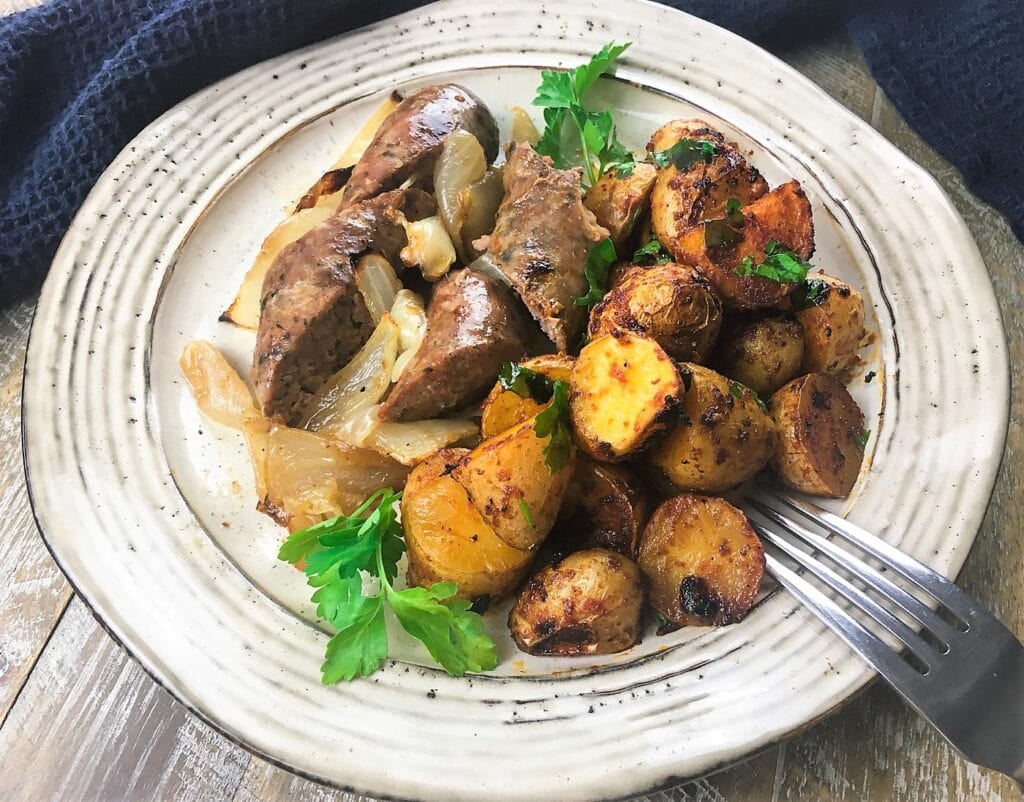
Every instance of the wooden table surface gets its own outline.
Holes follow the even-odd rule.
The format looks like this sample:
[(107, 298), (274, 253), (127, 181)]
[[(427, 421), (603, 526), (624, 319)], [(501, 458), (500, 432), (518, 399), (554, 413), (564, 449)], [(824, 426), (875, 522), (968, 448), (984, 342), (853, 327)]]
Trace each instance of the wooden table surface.
[[(0, 308), (0, 649), (0, 799), (42, 799), (349, 800), (363, 799), (337, 792), (280, 770), (226, 740), (186, 711), (109, 638), (75, 594), (46, 551), (32, 519), (25, 490), (20, 447), (20, 393), (26, 340), (33, 309), (32, 298)], [(878, 682), (840, 712), (808, 732), (724, 772), (650, 796), (649, 800), (894, 800), (1008, 800), (1021, 798), (1007, 779), (964, 762), (884, 685)], [(875, 127), (940, 181), (966, 220), (984, 255), (1001, 305), (1009, 343), (1015, 386), (1024, 360), (1023, 298), (1024, 251), (1003, 218), (968, 192), (956, 172), (905, 125), (877, 87), (848, 39), (837, 37), (821, 44), (779, 54)], [(999, 614), (1013, 631), (1024, 636), (1024, 515), (1020, 504), (1024, 465), (1022, 430), (1023, 395), (1014, 391), (1006, 452), (982, 528), (959, 582)], [(33, 0), (0, 0), (0, 13)]]

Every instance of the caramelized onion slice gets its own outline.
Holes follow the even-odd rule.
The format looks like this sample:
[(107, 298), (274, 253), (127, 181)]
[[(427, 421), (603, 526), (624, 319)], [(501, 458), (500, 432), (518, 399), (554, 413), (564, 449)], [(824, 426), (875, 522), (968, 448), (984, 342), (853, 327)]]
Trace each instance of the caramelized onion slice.
[(187, 342), (179, 356), (179, 366), (189, 385), (197, 404), (206, 416), (219, 423), (240, 430), (246, 421), (259, 415), (250, 392), (241, 378), (220, 352), (210, 342), (199, 340)]
[(358, 261), (355, 272), (355, 281), (375, 325), (380, 323), (386, 313), (392, 309), (396, 296), (402, 288), (393, 268), (386, 258), (380, 254), (373, 253), (363, 257)]
[(444, 447), (475, 437), (479, 432), (478, 426), (470, 421), (453, 419), (439, 419), (404, 423), (380, 422), (365, 440), (365, 445), (407, 466), (415, 466)]
[(400, 252), (401, 259), (407, 267), (418, 267), (427, 280), (436, 281), (444, 276), (456, 259), (456, 254), (451, 237), (439, 216), (432, 216), (413, 222), (405, 222), (404, 226), (408, 244)]
[(301, 428), (344, 437), (346, 421), (366, 408), (379, 402), (388, 388), (399, 346), (399, 327), (388, 312), (378, 325), (371, 337), (349, 363), (330, 378), (310, 401), (301, 422)]

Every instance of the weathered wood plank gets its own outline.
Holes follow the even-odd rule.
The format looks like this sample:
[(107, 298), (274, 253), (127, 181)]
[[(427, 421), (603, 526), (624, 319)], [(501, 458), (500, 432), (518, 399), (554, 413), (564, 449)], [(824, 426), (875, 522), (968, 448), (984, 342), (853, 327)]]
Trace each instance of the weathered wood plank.
[(0, 800), (88, 799), (169, 799), (202, 802), (232, 799), (251, 756), (246, 751), (229, 743), (196, 719), (151, 680), (99, 627), (82, 601), (73, 600), (0, 732)]
[(0, 551), (0, 723), (4, 719), (71, 595), (70, 586), (53, 562), (39, 537), (30, 512), (22, 467), (20, 427), (21, 387), (25, 346), (32, 305), (26, 301), (0, 311), (0, 518), (3, 534), (3, 547)]

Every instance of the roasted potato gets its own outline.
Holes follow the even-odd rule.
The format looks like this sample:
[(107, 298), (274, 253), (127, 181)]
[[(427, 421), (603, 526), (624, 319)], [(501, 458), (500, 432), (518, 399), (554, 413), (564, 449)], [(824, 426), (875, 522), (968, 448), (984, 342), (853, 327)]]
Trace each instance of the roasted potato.
[(486, 440), (462, 458), (450, 474), (466, 491), (470, 500), (484, 519), (504, 542), (516, 549), (534, 549), (546, 538), (556, 519), (574, 470), (575, 448), (571, 446), (569, 462), (552, 475), (547, 468), (543, 451), (551, 436), (538, 437), (534, 430), (536, 419), (535, 415)]
[(726, 305), (741, 309), (759, 309), (777, 305), (795, 288), (793, 284), (778, 282), (758, 275), (742, 276), (735, 272), (745, 257), (750, 256), (757, 265), (766, 259), (764, 250), (772, 239), (807, 260), (815, 248), (812, 213), (809, 201), (797, 182), (792, 181), (778, 187), (742, 209), (744, 220), (742, 239), (735, 245), (711, 248), (705, 242), (706, 222), (689, 229), (673, 242), (666, 244), (679, 262), (695, 266), (709, 281), (723, 299)]
[[(796, 317), (803, 331), (804, 348), (801, 372), (824, 372), (842, 377), (857, 364), (857, 354), (865, 334), (865, 319), (864, 302), (859, 292), (842, 280), (822, 274), (816, 274), (809, 277), (812, 291), (823, 301), (817, 305), (808, 305), (796, 312)], [(813, 285), (822, 281), (824, 285)]]
[[(491, 437), (538, 413), (545, 405), (502, 388), (500, 383), (496, 383), (483, 403), (481, 422), (481, 433), (483, 437)], [(525, 367), (542, 374), (552, 380), (568, 381), (573, 365), (573, 357), (561, 354), (549, 354), (531, 358), (520, 363)]]
[(772, 415), (778, 432), (779, 444), (772, 461), (773, 467), (784, 483), (803, 492), (819, 496), (844, 497), (851, 491), (858, 476), (863, 458), (866, 436), (862, 411), (844, 386), (832, 376), (822, 373), (811, 373), (789, 382), (772, 397)]
[(629, 176), (619, 176), (615, 170), (608, 171), (588, 190), (584, 198), (584, 205), (595, 214), (598, 224), (607, 229), (617, 252), (621, 251), (648, 200), (655, 182), (657, 171), (653, 165), (636, 161)]
[(655, 510), (642, 536), (638, 559), (639, 566), (647, 579), (650, 605), (672, 625), (722, 625), (740, 621), (754, 602), (765, 567), (763, 546), (743, 513), (723, 499), (689, 494), (683, 494), (666, 501)]
[(556, 564), (544, 568), (526, 584), (510, 613), (509, 626), (513, 639), (521, 650), (532, 654), (569, 656), (614, 653), (628, 648), (636, 642), (640, 632), (640, 619), (644, 597), (640, 571), (630, 558), (602, 549), (592, 549), (573, 554)]
[(576, 361), (570, 377), (570, 412), (577, 441), (582, 449), (597, 459), (610, 462), (622, 460), (645, 447), (656, 433), (669, 427), (676, 417), (684, 389), (678, 368), (657, 342), (650, 338), (624, 332), (598, 337), (584, 347)]
[(611, 289), (592, 311), (587, 332), (592, 340), (604, 334), (635, 332), (654, 339), (672, 359), (704, 363), (717, 339), (722, 318), (722, 304), (706, 280), (692, 268), (669, 263), (645, 269), (639, 268), (623, 278), (617, 287)]
[(512, 548), (497, 536), (470, 501), (463, 487), (448, 474), (449, 469), (467, 454), (469, 450), (452, 448), (438, 451), (414, 469), (406, 483), (401, 504), (402, 520), (408, 558), (407, 579), (410, 585), (428, 586), (434, 582), (451, 581), (458, 585), (457, 597), (474, 601), (484, 606), (507, 595), (515, 588), (528, 568), (534, 552)]
[(738, 319), (724, 326), (717, 346), (713, 364), (719, 372), (751, 388), (762, 397), (767, 398), (799, 372), (804, 350), (804, 341), (802, 327), (794, 320), (777, 316), (757, 316)]
[(635, 559), (640, 535), (650, 513), (649, 495), (644, 485), (629, 467), (598, 462), (580, 455), (557, 523), (551, 537), (559, 550), (570, 551), (594, 547), (604, 548)]
[(748, 388), (705, 367), (690, 364), (682, 366), (690, 375), (690, 384), (683, 401), (682, 420), (651, 452), (652, 461), (678, 489), (712, 493), (720, 493), (750, 478), (767, 464), (776, 446), (776, 436), (774, 424), (754, 393)]
[(666, 151), (684, 138), (708, 141), (715, 145), (717, 153), (708, 164), (700, 159), (682, 171), (672, 164), (658, 170), (651, 200), (651, 221), (655, 235), (665, 246), (674, 251), (673, 243), (677, 243), (686, 230), (705, 220), (722, 217), (729, 197), (736, 197), (744, 207), (767, 193), (768, 185), (756, 168), (747, 161), (734, 143), (728, 143), (720, 132), (713, 130), (700, 120), (675, 120), (664, 125), (653, 134), (647, 148), (653, 152)]

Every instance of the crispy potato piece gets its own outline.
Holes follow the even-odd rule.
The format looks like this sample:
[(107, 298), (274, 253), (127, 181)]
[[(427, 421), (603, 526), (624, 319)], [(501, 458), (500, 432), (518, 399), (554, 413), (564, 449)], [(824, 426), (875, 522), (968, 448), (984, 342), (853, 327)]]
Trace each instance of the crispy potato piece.
[(588, 453), (597, 459), (610, 462), (622, 460), (645, 447), (657, 432), (667, 429), (675, 419), (684, 390), (681, 376), (674, 362), (653, 339), (623, 332), (615, 335), (605, 335), (593, 340), (582, 349), (570, 376), (570, 411), (577, 442)]
[[(481, 433), (483, 437), (491, 437), (540, 412), (545, 405), (502, 388), (500, 383), (496, 383), (483, 403), (481, 422)], [(525, 367), (540, 373), (552, 380), (568, 381), (574, 361), (571, 356), (560, 354), (551, 354), (534, 357), (520, 363)]]
[(654, 339), (673, 359), (704, 363), (717, 339), (722, 319), (722, 304), (706, 280), (693, 268), (669, 263), (632, 271), (595, 306), (590, 317), (588, 332), (592, 340), (604, 334), (635, 332)]
[(646, 204), (655, 182), (657, 170), (652, 164), (636, 162), (629, 176), (620, 177), (614, 169), (604, 174), (587, 192), (584, 198), (584, 205), (593, 212), (599, 224), (607, 229), (617, 251), (621, 250)]
[(742, 229), (743, 239), (736, 245), (709, 249), (705, 243), (705, 224), (700, 224), (688, 230), (672, 243), (666, 243), (679, 262), (695, 266), (721, 295), (726, 305), (741, 309), (760, 309), (778, 304), (793, 290), (794, 285), (776, 282), (760, 276), (740, 276), (735, 271), (745, 257), (751, 256), (757, 265), (765, 260), (764, 250), (771, 239), (787, 247), (803, 258), (809, 258), (814, 248), (814, 231), (811, 207), (806, 195), (795, 180), (778, 187), (743, 209), (744, 225)]
[(778, 391), (772, 398), (772, 414), (779, 436), (779, 445), (772, 461), (773, 467), (784, 483), (803, 492), (819, 496), (844, 497), (851, 491), (858, 477), (864, 453), (864, 415), (844, 386), (832, 376), (822, 373), (812, 373), (793, 380)]
[(448, 474), (448, 470), (468, 453), (467, 449), (451, 448), (437, 452), (412, 471), (406, 484), (401, 504), (402, 520), (408, 557), (407, 581), (411, 584), (426, 587), (435, 582), (452, 581), (458, 585), (457, 597), (487, 604), (508, 595), (516, 586), (529, 567), (534, 552), (512, 548), (498, 537), (469, 500), (466, 490)]
[(543, 450), (551, 437), (538, 437), (534, 430), (536, 419), (534, 415), (482, 443), (466, 455), (452, 471), (452, 477), (466, 489), (469, 499), (498, 536), (509, 545), (518, 549), (534, 549), (545, 539), (554, 524), (573, 473), (575, 460), (575, 448), (568, 463), (552, 475), (545, 464)]
[(669, 622), (677, 626), (696, 625), (718, 626), (740, 621), (753, 605), (765, 567), (763, 546), (743, 513), (723, 499), (684, 494), (665, 501), (652, 515), (641, 540), (638, 563), (648, 582), (650, 604)]
[(509, 616), (509, 626), (513, 639), (521, 650), (532, 654), (570, 656), (614, 653), (629, 648), (638, 640), (644, 596), (640, 572), (630, 558), (602, 549), (592, 549), (573, 554), (556, 564), (545, 567), (526, 584)]
[(865, 315), (863, 298), (858, 291), (840, 279), (822, 274), (816, 274), (809, 277), (810, 281), (822, 281), (828, 287), (822, 304), (797, 310), (796, 317), (803, 331), (804, 350), (801, 372), (825, 372), (842, 377), (857, 364), (857, 354), (865, 333)]
[(804, 351), (804, 332), (795, 320), (774, 316), (758, 316), (741, 319), (723, 327), (713, 362), (719, 372), (748, 386), (761, 396), (767, 398), (799, 372)]
[(598, 462), (580, 455), (552, 538), (558, 540), (556, 548), (561, 551), (573, 551), (594, 547), (607, 549), (631, 558), (635, 558), (640, 536), (649, 516), (651, 508), (649, 495), (645, 486), (628, 466)]
[(718, 153), (709, 164), (699, 160), (682, 171), (672, 165), (659, 169), (651, 198), (651, 222), (656, 237), (670, 250), (687, 229), (705, 220), (722, 217), (729, 197), (736, 197), (744, 207), (767, 193), (768, 185), (757, 169), (746, 160), (735, 143), (726, 142), (725, 137), (699, 120), (676, 120), (665, 124), (652, 135), (647, 149), (655, 152), (667, 150), (684, 138), (709, 141), (717, 147)]
[(712, 493), (720, 493), (750, 478), (767, 464), (776, 447), (776, 434), (773, 422), (750, 389), (707, 368), (692, 363), (682, 366), (689, 374), (689, 387), (683, 401), (683, 419), (651, 453), (651, 460), (678, 489)]

